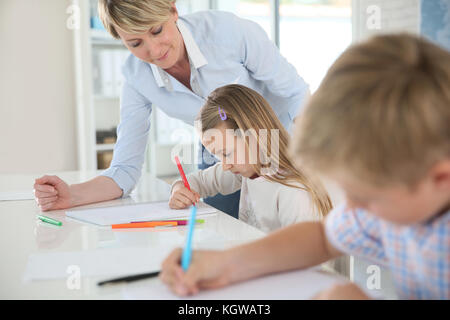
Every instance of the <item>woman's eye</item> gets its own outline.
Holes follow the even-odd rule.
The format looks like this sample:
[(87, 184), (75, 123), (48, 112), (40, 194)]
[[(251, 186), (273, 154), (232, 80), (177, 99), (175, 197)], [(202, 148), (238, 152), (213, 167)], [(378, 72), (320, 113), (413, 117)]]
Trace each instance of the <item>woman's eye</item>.
[(158, 29), (152, 32), (153, 35), (156, 35), (162, 32), (162, 28), (163, 29), (161, 25)]
[(140, 42), (136, 42), (138, 43), (132, 43), (130, 46), (134, 48), (138, 47), (140, 44)]

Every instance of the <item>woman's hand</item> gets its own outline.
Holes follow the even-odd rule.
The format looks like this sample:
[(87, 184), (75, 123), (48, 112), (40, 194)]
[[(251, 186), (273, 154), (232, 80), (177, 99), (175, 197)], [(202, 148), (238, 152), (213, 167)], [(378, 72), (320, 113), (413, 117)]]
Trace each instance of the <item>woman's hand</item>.
[(345, 284), (339, 284), (321, 292), (312, 299), (319, 300), (366, 300), (370, 299), (359, 287), (352, 283)]
[(162, 263), (162, 269), (159, 276), (162, 281), (169, 286), (174, 293), (182, 296), (194, 294), (198, 293), (202, 289), (210, 289), (222, 287), (228, 285), (231, 281), (231, 275), (230, 260), (226, 251), (196, 250), (192, 251), (192, 260), (187, 272), (184, 272), (181, 266), (181, 261), (182, 249), (178, 248), (173, 251)]
[(184, 186), (183, 182), (177, 182), (173, 187), (171, 195), (169, 202), (169, 207), (173, 209), (183, 209), (188, 207), (191, 205), (195, 205), (200, 200), (200, 196), (196, 191), (191, 191)]
[(35, 180), (34, 191), (35, 199), (39, 206), (42, 211), (56, 210), (69, 208), (73, 206), (73, 198), (70, 191), (68, 184), (56, 176), (48, 176), (46, 175), (42, 177)]

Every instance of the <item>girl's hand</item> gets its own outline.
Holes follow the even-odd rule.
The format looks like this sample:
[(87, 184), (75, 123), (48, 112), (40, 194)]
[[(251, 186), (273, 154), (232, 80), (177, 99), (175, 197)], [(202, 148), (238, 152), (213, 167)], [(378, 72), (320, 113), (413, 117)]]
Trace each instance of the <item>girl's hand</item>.
[(69, 208), (73, 206), (73, 201), (68, 184), (56, 176), (48, 176), (46, 175), (42, 177), (35, 180), (34, 189), (35, 200), (42, 211), (56, 210)]
[(352, 283), (348, 283), (346, 284), (339, 284), (332, 287), (321, 292), (312, 299), (319, 300), (366, 300), (370, 299), (359, 287)]
[(191, 205), (195, 205), (200, 200), (200, 196), (196, 191), (191, 191), (184, 186), (183, 182), (177, 182), (173, 187), (171, 195), (169, 202), (169, 207), (173, 209), (183, 209), (188, 207)]
[(184, 272), (181, 265), (182, 248), (177, 248), (162, 262), (162, 269), (159, 276), (162, 281), (176, 294), (182, 296), (194, 294), (198, 293), (200, 289), (209, 289), (222, 287), (230, 284), (231, 272), (228, 266), (230, 264), (226, 251), (198, 250), (192, 251), (192, 260), (187, 272)]

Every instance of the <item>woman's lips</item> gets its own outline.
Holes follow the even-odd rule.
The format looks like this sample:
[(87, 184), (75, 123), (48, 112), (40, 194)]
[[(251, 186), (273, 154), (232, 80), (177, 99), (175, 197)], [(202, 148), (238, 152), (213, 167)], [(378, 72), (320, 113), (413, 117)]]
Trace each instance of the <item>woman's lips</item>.
[(159, 58), (155, 60), (161, 61), (167, 58), (169, 51), (169, 50), (160, 58)]

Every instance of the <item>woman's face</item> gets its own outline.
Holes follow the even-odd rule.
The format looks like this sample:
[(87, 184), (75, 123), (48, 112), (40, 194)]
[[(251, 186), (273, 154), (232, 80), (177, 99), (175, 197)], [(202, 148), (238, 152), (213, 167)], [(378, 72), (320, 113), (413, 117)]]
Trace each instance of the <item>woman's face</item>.
[(120, 36), (122, 41), (132, 54), (143, 61), (151, 63), (163, 69), (168, 69), (174, 66), (184, 55), (184, 43), (181, 35), (177, 27), (176, 22), (178, 18), (178, 14), (174, 4), (170, 18), (161, 25), (153, 27), (146, 32), (141, 34), (130, 34), (122, 31), (117, 28), (117, 32)]

